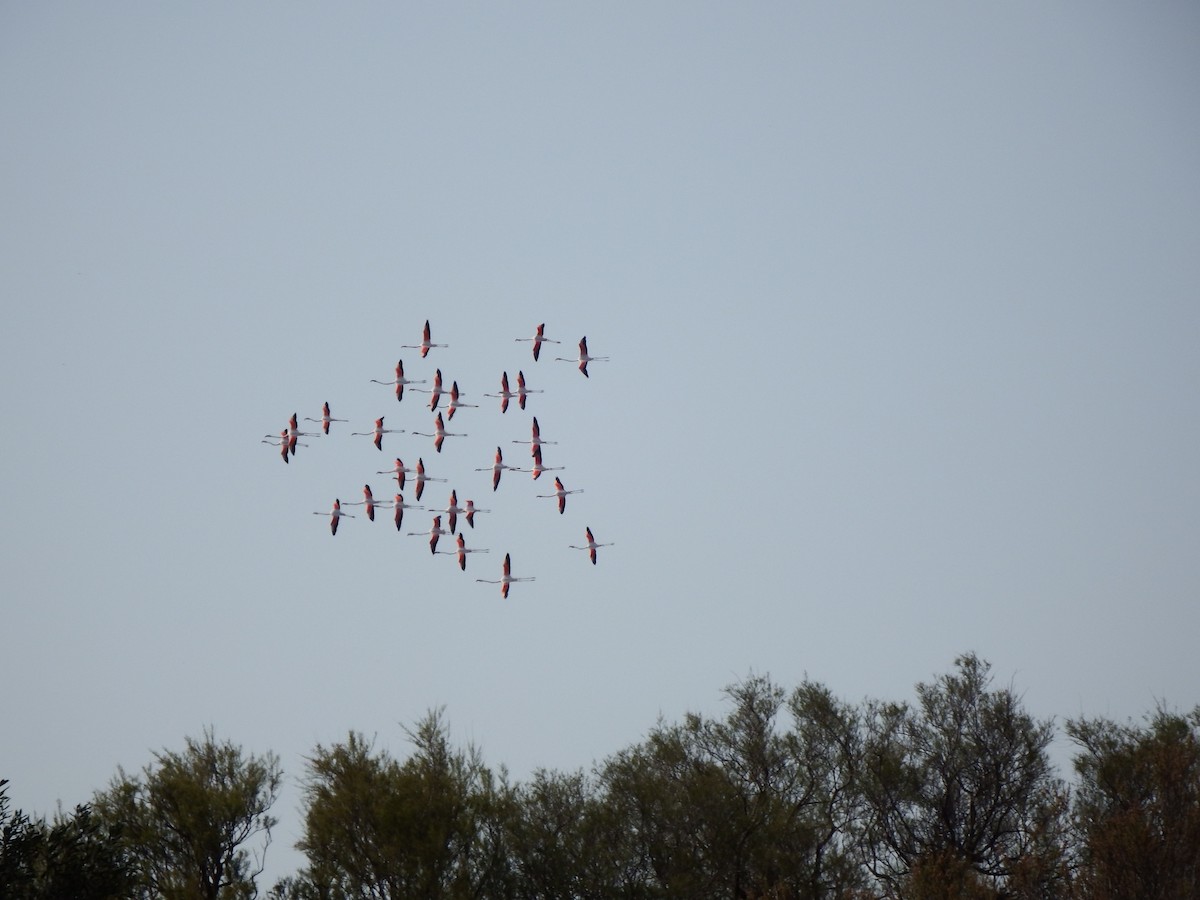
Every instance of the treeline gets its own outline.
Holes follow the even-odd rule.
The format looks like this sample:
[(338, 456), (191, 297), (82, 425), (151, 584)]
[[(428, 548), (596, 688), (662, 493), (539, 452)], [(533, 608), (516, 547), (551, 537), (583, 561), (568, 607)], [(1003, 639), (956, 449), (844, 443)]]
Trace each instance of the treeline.
[[(644, 739), (585, 772), (538, 771), (521, 783), (487, 767), (477, 747), (453, 747), (441, 711), (432, 712), (410, 730), (411, 751), (402, 761), (353, 732), (344, 743), (315, 747), (303, 778), (305, 867), (268, 890), (274, 900), (330, 898), (531, 898), (797, 900), (804, 898), (1080, 898), (1110, 900), (1200, 898), (1200, 706), (1185, 716), (1160, 706), (1139, 725), (1099, 719), (1067, 720), (1064, 731), (1075, 744), (1074, 779), (1069, 785), (1048, 761), (1054, 723), (1032, 718), (1012, 690), (994, 688), (988, 663), (966, 654), (949, 673), (916, 687), (916, 702), (842, 702), (820, 683), (806, 681), (790, 691), (756, 675), (727, 688), (730, 709), (723, 719), (688, 714), (680, 723), (659, 722)], [(284, 777), (276, 755), (254, 756), (209, 732), (131, 774), (122, 770), (89, 803), (49, 822), (11, 811), (0, 781), (0, 898), (152, 898), (226, 900), (255, 898), (274, 821), (269, 813)]]

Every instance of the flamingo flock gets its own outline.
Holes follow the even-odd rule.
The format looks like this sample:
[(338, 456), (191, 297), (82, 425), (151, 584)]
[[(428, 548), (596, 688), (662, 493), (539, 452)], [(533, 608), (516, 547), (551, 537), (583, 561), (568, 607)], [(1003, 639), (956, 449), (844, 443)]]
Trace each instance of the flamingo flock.
[[(476, 530), (476, 516), (493, 512), (476, 506), (472, 498), (459, 499), (460, 484), (451, 488), (445, 506), (420, 505), (428, 482), (447, 483), (449, 479), (428, 474), (422, 457), (412, 469), (397, 455), (391, 468), (374, 472), (396, 482), (393, 499), (376, 499), (370, 484), (363, 484), (361, 500), (343, 502), (337, 498), (329, 511), (312, 513), (327, 517), (331, 534), (337, 536), (341, 519), (357, 517), (343, 507), (361, 506), (367, 522), (375, 522), (377, 509), (391, 510), (396, 533), (426, 538), (431, 555), (453, 555), (460, 570), (466, 571), (469, 554), (491, 552), (489, 547), (467, 546), (464, 529)], [(403, 402), (406, 388), (429, 395), (428, 412), (436, 414), (431, 432), (385, 426), (385, 415), (378, 416), (369, 430), (348, 432), (352, 437), (370, 437), (377, 451), (383, 452), (383, 435), (410, 435), (433, 439), (435, 452), (440, 455), (447, 437), (467, 438), (476, 428), (451, 433), (445, 426), (462, 409), (479, 409), (479, 405), (465, 402), (457, 380), (449, 379), (451, 387), (445, 391), (442, 367), (437, 367), (430, 378), (408, 378), (403, 359), (399, 359), (392, 380), (368, 379), (369, 383), (392, 387), (397, 403)], [(292, 463), (299, 447), (308, 452), (313, 443), (324, 444), (334, 423), (350, 424), (347, 419), (334, 416), (329, 402), (325, 401), (319, 417), (305, 417), (303, 421), (318, 424), (320, 432), (301, 431), (297, 412), (292, 414), (281, 432), (265, 435), (262, 442), (278, 449), (284, 463)], [(496, 446), (493, 464), (474, 468), (475, 472), (491, 472), (492, 492), (498, 493), (504, 470), (531, 474), (535, 482), (543, 472), (565, 470), (565, 466), (543, 464), (544, 448), (560, 443), (543, 439), (537, 416), (533, 416), (529, 439), (510, 442), (529, 445), (532, 466), (521, 467), (505, 463), (501, 446)], [(550, 387), (529, 387), (523, 370), (517, 371), (516, 390), (511, 389), (507, 369), (500, 374), (500, 393), (483, 393), (484, 397), (500, 399), (500, 414), (506, 414), (513, 399), (524, 412), (531, 395), (548, 394)], [(478, 583), (500, 585), (501, 597), (508, 598), (512, 583), (536, 581), (535, 575), (513, 576), (511, 552), (505, 552), (499, 578), (475, 578)], [(449, 343), (434, 343), (430, 321), (426, 319), (419, 343), (399, 345), (401, 349), (417, 350), (422, 361), (435, 349), (449, 349)], [(555, 499), (559, 515), (565, 515), (567, 495), (584, 493), (583, 488), (566, 488), (560, 477), (555, 477), (552, 493), (532, 495), (540, 499)], [(586, 336), (579, 341), (577, 358), (555, 360), (575, 363), (581, 373), (589, 379), (588, 364), (610, 359), (589, 354)], [(531, 343), (533, 360), (537, 364), (543, 344), (563, 342), (546, 336), (544, 323), (539, 323), (531, 337), (516, 337), (514, 341)], [(584, 530), (585, 543), (565, 545), (570, 549), (587, 551), (592, 566), (597, 564), (597, 548), (614, 545), (597, 541), (589, 524)], [(406, 511), (430, 513), (431, 523), (427, 530), (402, 532)], [(438, 550), (440, 539), (454, 536), (455, 549)], [(414, 503), (405, 501), (405, 488), (410, 488)], [(480, 413), (466, 413), (473, 424)], [(301, 437), (320, 440), (303, 443)]]

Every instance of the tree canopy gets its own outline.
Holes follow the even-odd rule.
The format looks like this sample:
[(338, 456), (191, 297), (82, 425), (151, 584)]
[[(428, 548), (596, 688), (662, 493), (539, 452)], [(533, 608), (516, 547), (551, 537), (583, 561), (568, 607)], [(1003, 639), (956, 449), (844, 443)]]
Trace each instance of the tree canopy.
[[(1073, 785), (1058, 775), (1046, 755), (1055, 724), (1032, 716), (1011, 688), (994, 685), (989, 663), (965, 653), (948, 673), (916, 686), (914, 701), (845, 701), (809, 679), (790, 690), (759, 674), (727, 686), (725, 715), (686, 714), (680, 722), (659, 721), (639, 740), (582, 771), (539, 770), (518, 784), (486, 765), (477, 746), (455, 747), (442, 709), (433, 710), (407, 730), (409, 751), (400, 758), (353, 730), (344, 741), (314, 748), (301, 775), (304, 865), (270, 889), (276, 900), (424, 898), (428, 900), (750, 900), (1024, 898), (1181, 900), (1200, 896), (1200, 707), (1184, 715), (1161, 706), (1142, 723), (1068, 719), (1064, 730), (1076, 747)], [(163, 750), (135, 776), (121, 770), (91, 803), (48, 823), (11, 808), (0, 780), (0, 896), (232, 900), (257, 896), (283, 773), (274, 754), (251, 755), (208, 730), (178, 751)]]

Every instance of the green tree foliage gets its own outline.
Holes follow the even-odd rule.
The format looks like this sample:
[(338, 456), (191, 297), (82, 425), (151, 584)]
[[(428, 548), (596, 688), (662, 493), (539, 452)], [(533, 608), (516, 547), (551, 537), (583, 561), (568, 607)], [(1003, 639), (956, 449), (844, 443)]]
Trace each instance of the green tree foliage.
[(1200, 897), (1200, 706), (1187, 716), (1170, 713), (1161, 706), (1142, 729), (1101, 719), (1068, 720), (1066, 731), (1081, 749), (1074, 761), (1079, 780), (1074, 810), (1082, 856), (1081, 879), (1085, 896), (1099, 900), (1134, 897), (1144, 900), (1177, 900)]
[[(691, 713), (680, 726), (658, 725), (643, 743), (616, 754), (601, 770), (606, 804), (617, 825), (611, 832), (624, 852), (624, 865), (619, 869), (630, 896), (694, 898), (811, 898), (844, 895), (857, 885), (861, 876), (843, 832), (855, 810), (853, 756), (857, 740), (855, 717), (818, 686), (806, 683), (790, 698), (767, 678), (754, 677), (726, 689), (734, 708), (725, 720), (710, 720)], [(778, 720), (785, 707), (792, 715), (792, 729), (783, 731)]]
[(1064, 887), (1067, 828), (1065, 786), (1054, 775), (1045, 750), (1053, 737), (1052, 723), (1034, 721), (1011, 691), (991, 689), (990, 665), (971, 654), (956, 659), (956, 672), (917, 687), (918, 705), (869, 703), (861, 785), (867, 809), (864, 846), (871, 869), (889, 893), (899, 897), (948, 897), (1051, 896)]
[(79, 900), (108, 900), (127, 896), (133, 886), (133, 880), (117, 837), (104, 831), (87, 805), (77, 806), (71, 816), (59, 816), (51, 826), (41, 819), (33, 819), (19, 810), (10, 814), (6, 790), (7, 780), (0, 780), (0, 896), (9, 900), (56, 900), (61, 897)]
[(309, 763), (304, 799), (305, 831), (298, 845), (309, 857), (306, 872), (278, 886), (276, 894), (289, 897), (432, 898), (479, 897), (502, 881), (507, 870), (500, 813), (506, 794), (473, 748), (458, 753), (451, 748), (440, 710), (432, 712), (408, 733), (415, 750), (402, 764), (383, 751), (376, 753), (362, 736), (351, 732), (345, 744), (317, 748)]
[(556, 900), (601, 895), (596, 886), (615, 884), (620, 880), (611, 852), (612, 835), (605, 825), (604, 807), (596, 795), (594, 785), (582, 772), (566, 774), (539, 769), (526, 784), (517, 786), (511, 794), (503, 818), (509, 862), (509, 884), (512, 897)]
[(97, 815), (111, 828), (120, 833), (123, 847), (135, 869), (138, 888), (136, 896), (169, 900), (240, 900), (257, 896), (255, 880), (261, 872), (272, 828), (277, 821), (267, 813), (278, 795), (283, 775), (276, 755), (249, 756), (230, 741), (218, 742), (209, 729), (200, 740), (188, 738), (183, 752), (163, 751), (136, 776), (119, 769), (108, 789), (96, 795), (94, 805)]
[[(847, 704), (807, 679), (791, 692), (758, 675), (726, 687), (728, 713), (721, 717), (688, 714), (678, 723), (660, 722), (640, 741), (599, 762), (589, 774), (538, 770), (524, 783), (510, 785), (502, 768), (496, 777), (474, 747), (453, 748), (440, 710), (432, 711), (408, 732), (412, 751), (399, 761), (352, 731), (344, 743), (315, 748), (304, 779), (304, 869), (273, 887), (275, 900), (393, 900), (908, 900), (1115, 900), (1119, 898), (1166, 900), (1200, 897), (1200, 706), (1186, 717), (1160, 709), (1140, 728), (1099, 719), (1068, 721), (1067, 732), (1079, 747), (1073, 800), (1046, 757), (1054, 727), (1029, 715), (1011, 690), (994, 688), (989, 664), (970, 654), (957, 658), (953, 671), (916, 687), (916, 702)], [(274, 821), (268, 814), (282, 779), (275, 756), (253, 757), (207, 733), (180, 753), (162, 753), (135, 778), (119, 770), (109, 789), (52, 826), (10, 809), (0, 781), (0, 898), (136, 898), (244, 900), (253, 896)]]

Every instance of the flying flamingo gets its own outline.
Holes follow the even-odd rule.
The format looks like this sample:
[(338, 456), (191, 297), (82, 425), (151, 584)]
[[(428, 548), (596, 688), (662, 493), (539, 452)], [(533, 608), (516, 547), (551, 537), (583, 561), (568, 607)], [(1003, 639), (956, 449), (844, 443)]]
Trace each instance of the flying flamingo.
[[(283, 429), (278, 436), (266, 435), (262, 442), (280, 448), (283, 461), (286, 463), (290, 462), (289, 456), (292, 452), (291, 447), (298, 444), (287, 429)], [(299, 443), (299, 446), (308, 446), (307, 444)]]
[(558, 502), (558, 509), (561, 515), (565, 511), (566, 495), (574, 493), (582, 493), (583, 489), (566, 490), (562, 484), (560, 478), (555, 477), (555, 492), (549, 495), (535, 495), (540, 498), (549, 498), (556, 497)]
[[(263, 443), (267, 443), (273, 446), (279, 446), (290, 447), (294, 440), (295, 436), (290, 430), (285, 428), (277, 435), (268, 434), (264, 436)], [(309, 445), (301, 442), (296, 445), (306, 447)]]
[(496, 490), (500, 481), (501, 476), (503, 469), (513, 469), (514, 467), (508, 465), (503, 462), (501, 448), (498, 446), (496, 450), (495, 460), (492, 466), (485, 468), (478, 468), (474, 471), (486, 471), (491, 470), (493, 474), (492, 480), (494, 492)]
[(423, 462), (423, 458), (419, 458), (414, 480), (416, 484), (415, 493), (415, 497), (419, 502), (424, 490), (425, 483), (430, 481), (439, 482), (446, 482), (445, 478), (434, 478), (426, 475)]
[(528, 341), (532, 342), (532, 351), (535, 362), (538, 360), (542, 343), (561, 343), (560, 341), (549, 339), (544, 337), (544, 323), (536, 326), (535, 334), (531, 337), (527, 338), (516, 338), (515, 341)]
[(415, 474), (415, 470), (410, 469), (405, 466), (400, 458), (396, 458), (394, 467), (389, 470), (378, 471), (376, 474), (388, 474), (394, 476), (401, 491), (405, 488), (407, 474)]
[(436, 551), (444, 554), (457, 556), (460, 568), (465, 572), (466, 564), (466, 554), (478, 552), (482, 553), (491, 552), (483, 548), (467, 548), (465, 545), (465, 539), (462, 533), (457, 535), (456, 544), (456, 550), (450, 551)]
[(507, 598), (510, 584), (514, 582), (525, 581), (535, 581), (536, 577), (513, 577), (511, 574), (511, 565), (510, 554), (506, 553), (505, 559), (503, 565), (503, 572), (501, 580), (481, 579), (476, 579), (477, 582), (493, 584), (501, 584), (501, 592), (503, 598)]
[(476, 513), (487, 513), (491, 510), (476, 508), (472, 499), (466, 499), (465, 513), (464, 517), (469, 526), (474, 529), (474, 517)]
[(404, 429), (387, 429), (383, 427), (384, 417), (381, 417), (375, 420), (375, 426), (373, 432), (357, 433), (351, 433), (352, 436), (373, 436), (374, 440), (374, 444), (378, 450), (382, 450), (382, 436), (386, 433), (403, 433)]
[(526, 386), (523, 371), (519, 371), (517, 381), (518, 386), (517, 390), (518, 402), (521, 409), (524, 410), (526, 406), (527, 393), (539, 393), (544, 392), (539, 389), (535, 390), (527, 389)]
[(545, 441), (540, 438), (540, 428), (536, 416), (533, 419), (531, 429), (531, 440), (527, 441), (513, 440), (512, 443), (531, 444), (531, 455), (536, 457), (540, 455), (542, 444), (555, 444), (558, 442), (552, 441)]
[(598, 547), (608, 546), (612, 546), (612, 543), (597, 543), (594, 539), (593, 534), (590, 527), (586, 527), (586, 545), (583, 546), (569, 545), (570, 548), (575, 549), (587, 550), (592, 564), (595, 565), (597, 560), (597, 555), (596, 551)]
[(266, 434), (261, 442), (270, 444), (277, 447), (282, 444), (286, 446), (290, 439), (288, 429), (284, 429), (277, 435)]
[(397, 531), (401, 528), (405, 509), (423, 509), (423, 507), (406, 503), (401, 493), (396, 493), (392, 505), (394, 512), (394, 520)]
[(427, 357), (428, 353), (431, 348), (444, 348), (449, 345), (441, 344), (431, 343), (431, 333), (430, 324), (426, 319), (424, 327), (422, 340), (419, 345), (400, 345), (405, 349), (419, 349), (422, 358)]
[(476, 404), (472, 404), (460, 402), (460, 395), (457, 382), (453, 381), (450, 393), (450, 400), (447, 409), (447, 420), (452, 420), (457, 409), (463, 407), (478, 408)]
[(340, 500), (335, 499), (332, 509), (329, 513), (317, 512), (312, 513), (315, 515), (329, 515), (331, 532), (335, 536), (337, 532), (340, 517), (355, 517), (354, 515), (344, 512), (341, 508)]
[(435, 422), (435, 433), (412, 432), (412, 434), (422, 436), (433, 437), (436, 450), (440, 454), (445, 436), (467, 436), (466, 434), (458, 433), (452, 433), (445, 431), (445, 427), (442, 413), (438, 412)]
[(435, 515), (430, 529), (426, 532), (413, 532), (407, 533), (408, 535), (425, 536), (429, 536), (429, 540), (431, 553), (436, 553), (436, 547), (439, 540), (440, 536), (450, 534), (445, 530), (441, 526), (442, 515)]
[(507, 373), (506, 371), (502, 373), (501, 388), (500, 394), (484, 394), (485, 397), (501, 398), (501, 409), (502, 413), (506, 412), (510, 399), (518, 396), (517, 394), (510, 391)]
[[(289, 453), (294, 456), (296, 447), (298, 446), (298, 437), (303, 436), (317, 436), (316, 433), (303, 432), (299, 430), (297, 413), (293, 413), (289, 420), (288, 426), (289, 444)], [(268, 434), (267, 437), (272, 437)]]
[(539, 450), (534, 457), (534, 462), (531, 469), (517, 468), (513, 471), (518, 471), (523, 473), (527, 472), (532, 473), (532, 479), (537, 480), (543, 472), (564, 470), (566, 467), (548, 467), (542, 465), (542, 456)]
[(324, 434), (329, 435), (330, 423), (335, 422), (346, 422), (349, 420), (333, 418), (331, 415), (329, 402), (325, 402), (323, 405), (322, 415), (321, 420), (305, 417), (304, 421), (320, 423)]
[(431, 399), (429, 405), (431, 411), (436, 410), (442, 393), (442, 374), (440, 368), (436, 370), (435, 377), (432, 388), (428, 390), (413, 388), (419, 392), (431, 394)]
[[(359, 505), (364, 505), (366, 514), (370, 521), (374, 521), (375, 517), (375, 508), (377, 504), (373, 496), (371, 489), (369, 485), (364, 485), (363, 491), (364, 501), (347, 502), (346, 506)], [(377, 505), (386, 505), (384, 502)]]
[(410, 380), (405, 378), (404, 372), (403, 361), (399, 360), (395, 369), (395, 378), (391, 381), (385, 381), (373, 379), (369, 380), (373, 383), (390, 386), (394, 385), (397, 402), (402, 401), (405, 384), (406, 385), (427, 383), (424, 379), (418, 380)]
[(452, 490), (448, 506), (443, 511), (446, 515), (449, 528), (451, 534), (455, 533), (458, 513), (466, 514), (467, 510), (457, 505), (457, 497), (456, 490)]
[(592, 361), (608, 361), (609, 357), (603, 357), (589, 356), (587, 348), (587, 341), (586, 336), (579, 341), (579, 355), (577, 359), (560, 358), (556, 358), (557, 361), (577, 362), (579, 370), (588, 378), (587, 364)]

